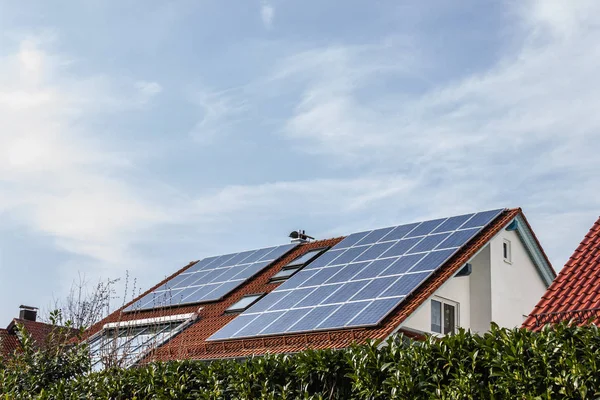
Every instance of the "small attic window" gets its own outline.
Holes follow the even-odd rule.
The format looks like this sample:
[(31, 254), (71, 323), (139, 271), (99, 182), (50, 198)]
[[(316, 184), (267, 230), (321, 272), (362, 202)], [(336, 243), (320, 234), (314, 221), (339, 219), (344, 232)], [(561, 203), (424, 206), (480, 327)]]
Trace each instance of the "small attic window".
[(298, 257), (286, 265), (283, 269), (291, 268), (302, 267), (306, 265), (312, 261), (326, 249), (324, 248), (317, 249), (311, 250), (304, 254)]
[(304, 254), (298, 257), (287, 264), (278, 272), (271, 277), (270, 282), (274, 282), (286, 280), (307, 265), (314, 260), (328, 248), (320, 248), (318, 249), (311, 250)]
[(508, 263), (512, 263), (512, 257), (511, 244), (510, 240), (504, 238), (503, 243), (503, 260)]
[(243, 312), (257, 301), (264, 296), (264, 293), (260, 293), (258, 294), (254, 294), (245, 296), (225, 310), (226, 313), (232, 313)]

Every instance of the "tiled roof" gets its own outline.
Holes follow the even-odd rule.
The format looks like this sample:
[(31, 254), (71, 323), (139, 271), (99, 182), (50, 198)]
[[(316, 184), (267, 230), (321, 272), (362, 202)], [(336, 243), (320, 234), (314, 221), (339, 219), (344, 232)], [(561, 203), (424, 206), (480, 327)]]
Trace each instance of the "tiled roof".
[(591, 319), (597, 322), (600, 316), (600, 217), (592, 227), (541, 299), (525, 322), (523, 326), (532, 329), (537, 329), (546, 324), (573, 320), (579, 323), (585, 323)]
[(16, 350), (20, 349), (20, 343), (16, 331), (17, 324), (22, 324), (28, 333), (30, 334), (36, 345), (41, 347), (45, 345), (47, 337), (52, 331), (54, 327), (53, 325), (40, 322), (14, 318), (6, 329), (0, 329), (0, 355), (5, 356), (5, 357), (10, 355)]
[(9, 333), (6, 329), (0, 329), (0, 357), (7, 357), (12, 354), (19, 348), (19, 342), (17, 336), (14, 334)]
[[(333, 246), (344, 238), (315, 241), (301, 245), (232, 292), (221, 301), (196, 305), (191, 305), (159, 310), (149, 310), (123, 314), (121, 310), (133, 302), (116, 311), (90, 329), (86, 335), (90, 336), (101, 330), (105, 323), (196, 312), (201, 308), (198, 321), (151, 354), (146, 360), (197, 359), (206, 359), (240, 357), (268, 352), (295, 352), (308, 348), (344, 348), (355, 342), (363, 342), (367, 339), (383, 339), (397, 330), (398, 326), (484, 246), (505, 226), (522, 212), (519, 208), (505, 211), (477, 235), (420, 286), (413, 294), (408, 297), (377, 326), (373, 327), (336, 330), (246, 339), (207, 342), (206, 339), (234, 318), (237, 314), (224, 314), (224, 310), (246, 295), (270, 292), (277, 287), (279, 283), (269, 283), (269, 278), (290, 261), (310, 250), (326, 246)], [(170, 279), (192, 266), (192, 262), (138, 297), (144, 296)]]

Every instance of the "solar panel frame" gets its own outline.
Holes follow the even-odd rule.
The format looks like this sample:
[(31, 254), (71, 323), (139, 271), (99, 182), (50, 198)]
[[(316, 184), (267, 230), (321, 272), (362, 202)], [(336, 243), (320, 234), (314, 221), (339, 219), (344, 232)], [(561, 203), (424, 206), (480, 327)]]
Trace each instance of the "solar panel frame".
[[(298, 333), (340, 328), (372, 326), (378, 324), (433, 273), (479, 232), (500, 215), (504, 209), (500, 209), (403, 225), (351, 234), (255, 304), (257, 308), (253, 312), (252, 307), (240, 315), (257, 315), (253, 323), (265, 325), (275, 316), (260, 310), (260, 303), (268, 300), (270, 296), (279, 296), (284, 293), (313, 287), (313, 291), (293, 306), (283, 311), (301, 310), (293, 315), (304, 315), (296, 324), (279, 331), (270, 329), (264, 333), (254, 333), (248, 336), (259, 336), (289, 333)], [(356, 262), (359, 258), (368, 264), (359, 272), (347, 277), (345, 282), (334, 279), (346, 268)], [(239, 331), (232, 335), (213, 335), (206, 340), (230, 339), (247, 337), (248, 330)], [(365, 277), (370, 265), (386, 263), (388, 259), (393, 261), (384, 269), (378, 269), (373, 276)], [(327, 294), (329, 285), (333, 289), (318, 305), (310, 296), (318, 291)], [(352, 319), (348, 320), (348, 315), (334, 315), (352, 309)], [(477, 217), (475, 226), (470, 221)], [(325, 318), (324, 310), (331, 311)], [(382, 254), (378, 249), (387, 248)], [(368, 251), (376, 245), (377, 250)]]
[(171, 279), (124, 309), (125, 312), (129, 312), (215, 301), (222, 298), (239, 286), (293, 249), (297, 247), (295, 243), (217, 256), (208, 257), (199, 261), (189, 268)]

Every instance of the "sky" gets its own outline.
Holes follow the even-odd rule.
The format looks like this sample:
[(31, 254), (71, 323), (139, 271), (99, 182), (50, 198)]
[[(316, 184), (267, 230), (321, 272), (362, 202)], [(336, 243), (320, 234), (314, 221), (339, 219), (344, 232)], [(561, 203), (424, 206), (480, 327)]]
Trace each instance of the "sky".
[(120, 279), (112, 305), (122, 305), (126, 286), (145, 290), (190, 262), (207, 256), (286, 243), (289, 232), (298, 228), (319, 239), (374, 228), (501, 207), (522, 207), (555, 268), (559, 270), (600, 214), (600, 25), (598, 0), (428, 0), (419, 2), (404, 0), (266, 0), (226, 1), (211, 0), (27, 1), (0, 0), (0, 326), (16, 316), (20, 303), (44, 308), (66, 295), (74, 280)]

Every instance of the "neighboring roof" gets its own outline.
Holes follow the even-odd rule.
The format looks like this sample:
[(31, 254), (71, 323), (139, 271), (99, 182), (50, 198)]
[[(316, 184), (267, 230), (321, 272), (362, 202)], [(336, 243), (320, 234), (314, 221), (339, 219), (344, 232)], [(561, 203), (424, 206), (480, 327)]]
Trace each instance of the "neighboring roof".
[[(205, 341), (214, 333), (235, 318), (239, 314), (225, 314), (225, 310), (246, 295), (260, 293), (267, 293), (279, 286), (280, 282), (269, 282), (270, 278), (289, 262), (311, 250), (326, 246), (333, 246), (341, 241), (344, 237), (316, 241), (300, 245), (253, 277), (220, 301), (194, 305), (187, 305), (166, 309), (147, 310), (124, 314), (122, 310), (137, 299), (135, 299), (94, 326), (87, 333), (88, 337), (100, 331), (105, 323), (156, 317), (186, 313), (198, 312), (199, 317), (198, 321), (152, 353), (146, 360), (199, 359), (232, 358), (272, 352), (284, 353), (295, 352), (308, 348), (344, 348), (355, 342), (363, 342), (367, 339), (383, 339), (395, 332), (405, 319), (409, 316), (497, 234), (517, 217), (531, 230), (520, 209), (507, 209), (464, 246), (397, 307), (378, 326), (292, 334), (220, 341)], [(529, 232), (537, 252), (547, 267), (546, 274), (555, 275), (546, 256), (541, 249), (533, 233)], [(192, 262), (138, 297), (140, 298), (192, 266)]]
[(19, 347), (19, 340), (15, 334), (11, 334), (8, 330), (4, 329), (0, 329), (0, 358), (9, 356), (15, 352)]
[(9, 356), (15, 352), (13, 351), (20, 349), (20, 344), (16, 330), (17, 324), (22, 324), (26, 330), (31, 336), (37, 346), (43, 346), (45, 343), (48, 336), (54, 328), (53, 325), (40, 322), (14, 318), (6, 329), (0, 329), (0, 356)]
[(600, 217), (585, 236), (580, 244), (536, 306), (523, 326), (530, 329), (539, 329), (546, 324), (572, 320), (582, 324), (592, 320), (597, 322), (600, 316)]

